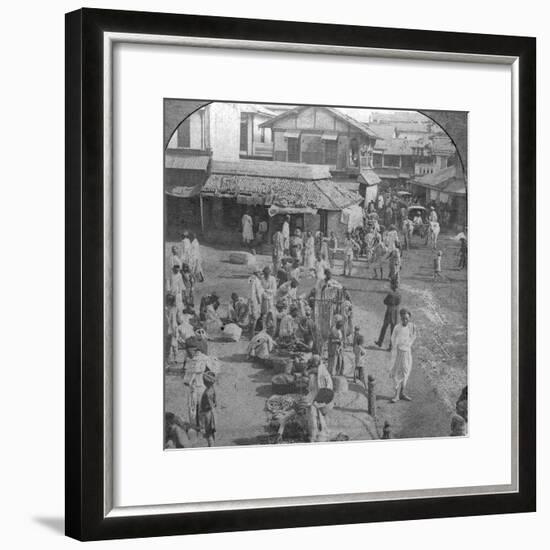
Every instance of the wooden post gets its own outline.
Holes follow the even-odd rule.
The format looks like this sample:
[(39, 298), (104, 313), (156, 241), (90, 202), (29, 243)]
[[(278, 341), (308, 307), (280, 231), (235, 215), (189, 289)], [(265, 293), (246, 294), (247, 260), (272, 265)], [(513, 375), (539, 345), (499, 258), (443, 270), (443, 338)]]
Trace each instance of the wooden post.
[(387, 421), (385, 421), (383, 429), (382, 439), (390, 439), (391, 437), (391, 426), (389, 422)]
[(199, 195), (200, 205), (200, 213), (201, 227), (201, 231), (204, 236), (204, 222), (203, 203), (203, 197), (200, 193)]
[(375, 379), (372, 375), (368, 375), (367, 389), (368, 407), (368, 412), (370, 416), (375, 417), (376, 415), (376, 402), (375, 383)]

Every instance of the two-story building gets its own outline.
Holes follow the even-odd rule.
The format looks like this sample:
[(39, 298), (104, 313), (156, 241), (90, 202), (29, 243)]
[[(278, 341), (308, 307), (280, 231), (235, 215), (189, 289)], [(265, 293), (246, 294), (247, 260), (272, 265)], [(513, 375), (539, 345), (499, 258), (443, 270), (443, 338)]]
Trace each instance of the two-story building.
[(240, 125), (239, 129), (240, 149), (240, 159), (272, 160), (273, 156), (273, 146), (271, 129), (260, 126), (264, 123), (277, 116), (276, 113), (265, 106), (258, 104), (240, 104)]
[(367, 124), (358, 121), (335, 108), (320, 106), (300, 106), (285, 112), (260, 125), (260, 128), (271, 128), (273, 143), (273, 161), (327, 165), (333, 176), (357, 177), (361, 170), (372, 166), (372, 153), (377, 137)]

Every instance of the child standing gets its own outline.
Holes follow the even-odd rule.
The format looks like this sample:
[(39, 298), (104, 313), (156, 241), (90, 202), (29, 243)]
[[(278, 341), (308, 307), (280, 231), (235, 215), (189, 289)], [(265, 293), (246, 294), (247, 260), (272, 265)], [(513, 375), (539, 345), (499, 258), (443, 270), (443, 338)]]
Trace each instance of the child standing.
[(206, 371), (203, 376), (205, 388), (200, 400), (200, 412), (199, 416), (200, 420), (200, 426), (209, 447), (213, 446), (216, 430), (216, 415), (215, 410), (217, 406), (216, 395), (214, 387), (215, 380), (216, 378), (214, 373), (210, 371)]
[(441, 250), (438, 250), (434, 258), (433, 263), (434, 273), (433, 278), (434, 282), (437, 279), (442, 279), (441, 270), (442, 270), (441, 266), (441, 262), (442, 254)]
[(354, 384), (358, 378), (362, 383), (366, 391), (367, 390), (366, 375), (366, 370), (367, 366), (366, 361), (366, 350), (364, 342), (364, 336), (356, 332), (354, 339), (354, 344), (353, 351), (354, 353), (355, 365), (353, 378)]

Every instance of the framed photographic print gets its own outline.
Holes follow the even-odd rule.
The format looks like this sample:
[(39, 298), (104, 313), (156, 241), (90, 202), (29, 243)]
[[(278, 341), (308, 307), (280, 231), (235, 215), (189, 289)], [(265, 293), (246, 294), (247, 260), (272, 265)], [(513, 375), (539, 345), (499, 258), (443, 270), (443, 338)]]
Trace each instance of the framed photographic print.
[(535, 511), (535, 487), (535, 42), (533, 38), (85, 9), (66, 15), (66, 533), (78, 539), (89, 540)]

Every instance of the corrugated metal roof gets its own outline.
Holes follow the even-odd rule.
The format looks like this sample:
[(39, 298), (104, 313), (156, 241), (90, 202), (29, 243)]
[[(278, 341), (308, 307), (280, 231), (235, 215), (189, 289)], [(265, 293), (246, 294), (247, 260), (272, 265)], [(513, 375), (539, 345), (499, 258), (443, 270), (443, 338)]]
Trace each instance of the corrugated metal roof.
[(275, 205), (282, 207), (305, 208), (329, 210), (340, 210), (361, 200), (359, 194), (343, 189), (339, 189), (336, 183), (329, 179), (319, 180), (303, 180), (256, 175), (232, 174), (226, 174), (212, 173), (201, 191), (201, 195), (234, 198), (248, 196), (251, 204)]
[(456, 152), (455, 146), (451, 140), (447, 135), (439, 135), (431, 137), (432, 148), (434, 153), (452, 154)]
[(188, 155), (183, 151), (171, 149), (168, 149), (165, 154), (165, 168), (172, 168), (186, 170), (193, 170), (206, 171), (211, 157), (207, 155)]
[(410, 132), (429, 133), (429, 124), (421, 122), (400, 122), (395, 124), (396, 132)]
[(236, 162), (213, 161), (211, 168), (213, 174), (243, 175), (267, 177), (310, 180), (329, 179), (331, 176), (328, 165), (319, 165), (299, 163), (294, 163), (274, 161), (246, 160), (241, 160)]
[(369, 126), (374, 133), (382, 140), (387, 139), (392, 139), (394, 136), (394, 132), (395, 124), (388, 124), (370, 123)]
[(412, 155), (413, 153), (412, 149), (415, 145), (415, 142), (411, 140), (395, 138), (393, 139), (377, 140), (376, 144), (374, 148), (375, 152), (380, 150), (384, 152), (384, 154), (391, 155)]
[(466, 195), (467, 194), (465, 182), (461, 168), (456, 165), (453, 165), (433, 173), (425, 175), (415, 180), (414, 183), (421, 186), (451, 194), (462, 195)]
[(425, 116), (417, 111), (373, 111), (370, 116), (372, 121), (397, 124), (395, 123), (406, 123), (425, 122), (427, 121)]
[(240, 106), (241, 112), (246, 113), (255, 113), (263, 115), (270, 117), (274, 117), (278, 113), (276, 113), (266, 106), (261, 104), (241, 104)]
[(434, 187), (441, 187), (441, 185), (447, 183), (450, 179), (454, 179), (456, 176), (456, 166), (454, 165), (420, 177), (415, 179), (415, 183), (420, 185), (424, 185)]
[(446, 186), (444, 190), (446, 193), (458, 195), (466, 195), (467, 193), (465, 184), (464, 180), (460, 179), (456, 179)]

